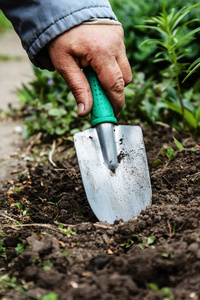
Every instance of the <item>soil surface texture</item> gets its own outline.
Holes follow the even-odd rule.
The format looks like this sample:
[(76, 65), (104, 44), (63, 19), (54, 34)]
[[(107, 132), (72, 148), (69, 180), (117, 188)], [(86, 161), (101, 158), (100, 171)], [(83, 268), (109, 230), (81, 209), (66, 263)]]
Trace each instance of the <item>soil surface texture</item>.
[[(64, 153), (58, 156), (54, 155), (54, 165), (47, 160), (39, 163), (27, 161), (26, 165), (22, 167), (20, 173), (16, 173), (14, 178), (5, 180), (0, 195), (0, 217), (1, 227), (0, 236), (1, 240), (0, 249), (0, 276), (7, 274), (10, 279), (0, 280), (0, 299), (18, 300), (41, 299), (45, 295), (53, 293), (57, 294), (57, 299), (64, 300), (94, 299), (113, 300), (119, 299), (154, 300), (166, 299), (171, 300), (200, 300), (200, 164), (200, 145), (192, 139), (190, 135), (181, 135), (163, 124), (155, 127), (143, 127), (144, 138), (148, 160), (153, 192), (152, 205), (140, 213), (137, 219), (133, 219), (128, 222), (117, 221), (112, 225), (98, 221), (89, 206), (85, 195), (75, 154), (67, 158)], [(174, 137), (183, 145), (184, 150), (178, 149), (174, 142)]]

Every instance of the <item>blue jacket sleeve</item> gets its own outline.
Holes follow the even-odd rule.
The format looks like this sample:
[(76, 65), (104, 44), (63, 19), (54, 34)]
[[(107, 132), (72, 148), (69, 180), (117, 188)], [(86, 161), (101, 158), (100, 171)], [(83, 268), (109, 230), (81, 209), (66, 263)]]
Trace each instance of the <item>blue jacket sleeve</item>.
[(41, 68), (45, 68), (52, 71), (54, 69), (45, 46), (52, 40), (59, 35), (73, 27), (74, 27), (92, 18), (110, 18), (116, 20), (116, 16), (114, 14), (108, 1), (109, 0), (25, 0), (0, 0), (0, 7), (6, 16), (12, 23), (21, 40), (23, 46), (33, 64)]

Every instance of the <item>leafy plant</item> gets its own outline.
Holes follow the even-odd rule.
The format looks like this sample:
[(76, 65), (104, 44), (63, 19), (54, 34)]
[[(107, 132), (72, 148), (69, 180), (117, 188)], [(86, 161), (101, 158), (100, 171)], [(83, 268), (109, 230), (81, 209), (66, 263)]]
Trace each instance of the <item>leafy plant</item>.
[[(146, 21), (147, 25), (142, 26), (147, 29), (154, 30), (160, 34), (160, 38), (154, 38), (145, 40), (141, 45), (150, 44), (160, 50), (156, 55), (154, 62), (159, 63), (166, 62), (170, 65), (161, 73), (164, 77), (168, 78), (170, 84), (175, 86), (177, 91), (179, 101), (181, 110), (179, 109), (177, 105), (172, 104), (168, 101), (164, 101), (168, 106), (168, 107), (175, 110), (182, 115), (184, 124), (186, 117), (188, 120), (188, 114), (184, 106), (182, 95), (180, 80), (180, 76), (186, 69), (186, 63), (182, 60), (187, 56), (187, 51), (186, 47), (194, 34), (200, 31), (200, 26), (186, 33), (184, 29), (188, 25), (197, 20), (191, 20), (187, 22), (180, 24), (183, 18), (194, 8), (200, 5), (199, 3), (187, 8), (184, 7), (178, 11), (173, 8), (168, 15), (164, 8), (163, 11), (159, 16), (150, 18)], [(190, 118), (191, 121), (191, 115)]]
[(58, 295), (55, 293), (50, 293), (46, 295), (41, 298), (40, 300), (57, 300), (58, 299)]
[(3, 243), (4, 241), (2, 238), (0, 241), (0, 257), (6, 258), (7, 257), (6, 254), (6, 249), (7, 248), (3, 247)]
[(63, 234), (68, 235), (76, 235), (76, 233), (74, 230), (73, 232), (71, 228), (67, 229), (64, 229), (59, 227), (60, 230)]
[(18, 256), (21, 252), (22, 253), (27, 250), (26, 247), (26, 240), (21, 240), (21, 243), (18, 243), (16, 248), (15, 246), (16, 255), (17, 254)]
[(130, 248), (135, 242), (136, 241), (138, 241), (138, 235), (133, 235), (131, 240), (128, 241), (124, 243), (120, 244), (120, 246), (126, 249)]
[(162, 294), (163, 298), (161, 299), (166, 300), (173, 300), (175, 299), (170, 289), (171, 288), (165, 287), (164, 287), (160, 289), (157, 285), (158, 284), (153, 283), (149, 283), (148, 285), (149, 289), (153, 291), (158, 292), (161, 294)]
[[(192, 6), (195, 2), (192, 0), (179, 0), (175, 1), (171, 0), (161, 0), (153, 1), (149, 0), (145, 1), (129, 0), (110, 0), (113, 9), (118, 19), (122, 24), (124, 29), (126, 49), (129, 60), (134, 70), (141, 70), (148, 76), (152, 76), (152, 72), (156, 78), (159, 78), (159, 71), (163, 69), (164, 65), (161, 63), (156, 65), (152, 63), (152, 56), (157, 52), (155, 48), (150, 48), (147, 44), (142, 48), (140, 48), (140, 45), (144, 40), (154, 38), (159, 38), (159, 33), (154, 31), (148, 30), (142, 27), (138, 27), (137, 25), (143, 25), (146, 18), (153, 17), (163, 11), (164, 7), (168, 14), (173, 6), (177, 10), (178, 10), (185, 6)], [(190, 43), (188, 44), (190, 51), (189, 58), (192, 62), (196, 59), (199, 54), (199, 49), (200, 49), (198, 40), (190, 40)], [(186, 22), (193, 19), (199, 18), (199, 12), (198, 8), (193, 10), (192, 10), (190, 14), (185, 17)], [(194, 29), (195, 29), (195, 23), (191, 23), (186, 26), (185, 31), (186, 33)]]
[(174, 137), (173, 136), (174, 142), (179, 150), (181, 151), (185, 149), (183, 145)]
[(200, 66), (200, 58), (199, 58), (195, 60), (190, 66), (187, 71), (189, 74), (184, 78), (183, 82), (193, 74)]
[(78, 128), (88, 129), (89, 125), (87, 118), (81, 119), (78, 117), (77, 112), (75, 99), (61, 76), (56, 72), (49, 72), (45, 70), (41, 70), (34, 67), (34, 79), (27, 85), (23, 84), (22, 88), (19, 90), (18, 95), (21, 105), (21, 110), (23, 114), (24, 124), (23, 137), (26, 138), (41, 131), (44, 137), (52, 136), (60, 136), (65, 135), (69, 136), (75, 133)]
[(153, 236), (149, 236), (151, 237), (148, 237), (146, 241), (144, 241), (141, 245), (140, 243), (140, 248), (143, 249), (148, 248), (150, 245), (153, 249), (154, 247), (155, 246), (151, 246), (154, 242), (155, 241), (155, 237)]

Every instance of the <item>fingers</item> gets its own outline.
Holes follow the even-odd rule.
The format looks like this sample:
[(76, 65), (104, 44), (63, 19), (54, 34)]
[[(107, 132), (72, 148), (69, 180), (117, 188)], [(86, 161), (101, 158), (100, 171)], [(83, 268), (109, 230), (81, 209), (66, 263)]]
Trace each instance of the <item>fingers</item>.
[(69, 55), (65, 55), (63, 58), (62, 62), (62, 66), (58, 66), (55, 61), (55, 63), (54, 67), (60, 74), (64, 79), (66, 83), (69, 87), (73, 94), (76, 100), (78, 107), (78, 115), (82, 117), (86, 116), (91, 111), (93, 103), (92, 93), (88, 82), (85, 76), (75, 59)]
[(123, 31), (120, 25), (81, 25), (75, 27), (63, 34), (59, 36), (49, 44), (48, 49), (50, 57), (55, 68), (62, 76), (71, 90), (75, 97), (78, 105), (78, 112), (79, 116), (84, 116), (88, 114), (92, 108), (93, 99), (89, 84), (84, 74), (79, 67), (85, 67), (90, 64), (96, 73), (107, 95), (113, 106), (115, 115), (118, 116), (125, 102), (124, 91), (124, 87), (132, 80), (132, 76), (130, 66), (126, 57), (125, 47), (123, 41)]
[(109, 62), (101, 64), (97, 66), (96, 67), (94, 63), (94, 71), (96, 68), (97, 75), (108, 97), (108, 98), (112, 104), (116, 118), (119, 114), (125, 102), (125, 100), (124, 87), (131, 82), (132, 78), (132, 75), (130, 66), (126, 57), (127, 56), (123, 57), (122, 57), (117, 60), (114, 58), (109, 60)]
[(123, 55), (121, 55), (117, 57), (117, 62), (123, 75), (124, 83), (125, 87), (126, 86), (132, 81), (132, 73), (130, 65), (127, 58), (125, 54)]

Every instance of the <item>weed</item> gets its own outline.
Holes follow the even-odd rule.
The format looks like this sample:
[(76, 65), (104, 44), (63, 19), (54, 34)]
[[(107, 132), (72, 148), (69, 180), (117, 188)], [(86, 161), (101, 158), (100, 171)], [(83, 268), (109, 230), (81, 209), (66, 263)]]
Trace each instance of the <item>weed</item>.
[(120, 244), (120, 246), (126, 248), (126, 249), (131, 247), (134, 243), (134, 241), (132, 240), (126, 243)]
[(152, 166), (155, 167), (163, 164), (162, 160), (161, 159), (157, 159), (153, 162)]
[(15, 207), (21, 212), (23, 216), (28, 216), (28, 208), (29, 207), (25, 206), (19, 202), (15, 202), (17, 203), (14, 203), (14, 207)]
[(154, 243), (155, 239), (155, 237), (153, 236), (149, 236), (151, 237), (148, 237), (146, 241), (144, 241), (141, 245), (140, 243), (140, 248), (144, 250), (144, 249), (149, 247), (150, 245), (152, 249), (156, 247), (151, 245)]
[(9, 287), (17, 291), (22, 294), (26, 295), (26, 296), (36, 300), (56, 300), (58, 299), (58, 295), (55, 293), (51, 293), (47, 294), (42, 297), (38, 297), (33, 294), (28, 292), (22, 287), (18, 284), (17, 285), (17, 280), (15, 277), (11, 278), (9, 276), (5, 275), (1, 277), (0, 278), (0, 287), (3, 292)]
[(131, 239), (132, 240), (130, 240), (125, 243), (120, 244), (120, 246), (126, 249), (130, 248), (137, 240), (138, 242), (138, 235), (133, 235)]
[(15, 249), (17, 255), (20, 255), (18, 254), (22, 253), (27, 250), (26, 247), (26, 240), (21, 239), (21, 243), (18, 243), (16, 248)]
[(0, 241), (0, 256), (4, 258), (8, 257), (6, 255), (6, 249), (7, 248), (3, 247), (3, 243), (4, 241), (2, 238)]
[(174, 137), (173, 136), (174, 142), (179, 150), (181, 151), (185, 149), (181, 143)]
[(157, 285), (158, 284), (153, 283), (149, 283), (148, 286), (150, 290), (160, 293), (163, 297), (162, 299), (165, 300), (175, 300), (175, 299), (170, 289), (171, 288), (165, 287), (164, 287), (160, 289)]
[(47, 203), (55, 206), (58, 207), (60, 203), (63, 199), (62, 198), (56, 203), (48, 201)]
[(50, 293), (46, 295), (41, 298), (40, 300), (57, 300), (58, 299), (58, 295), (55, 293)]
[(53, 265), (50, 261), (47, 261), (43, 266), (43, 270), (48, 270), (52, 269)]
[(67, 235), (76, 235), (76, 233), (74, 230), (73, 232), (71, 228), (67, 229), (66, 230), (64, 229), (59, 230), (64, 234)]
[(168, 253), (162, 253), (162, 257), (167, 258), (171, 257), (170, 256), (170, 254)]

